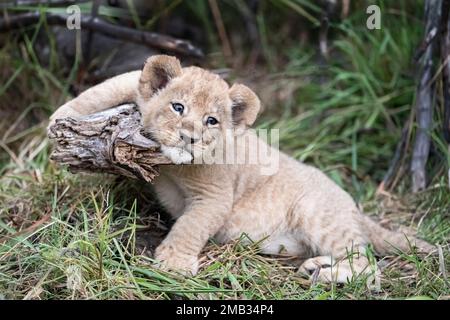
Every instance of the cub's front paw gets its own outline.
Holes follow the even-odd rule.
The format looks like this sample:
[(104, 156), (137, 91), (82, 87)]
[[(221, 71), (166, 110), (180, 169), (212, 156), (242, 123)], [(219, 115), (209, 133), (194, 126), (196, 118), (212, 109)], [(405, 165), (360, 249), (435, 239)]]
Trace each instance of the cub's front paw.
[(191, 163), (193, 158), (191, 154), (185, 150), (181, 148), (175, 147), (170, 147), (162, 145), (161, 148), (162, 153), (167, 157), (175, 164), (189, 164)]
[(196, 275), (198, 271), (198, 260), (196, 256), (181, 253), (176, 251), (171, 245), (162, 244), (155, 250), (155, 258), (158, 262), (157, 265), (160, 269), (165, 270), (171, 270), (180, 272), (186, 275)]

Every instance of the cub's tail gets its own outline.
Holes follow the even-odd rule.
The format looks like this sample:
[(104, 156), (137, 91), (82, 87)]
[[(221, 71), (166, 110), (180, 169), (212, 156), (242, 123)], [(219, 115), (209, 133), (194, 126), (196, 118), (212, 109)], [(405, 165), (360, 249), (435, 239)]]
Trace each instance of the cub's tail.
[(406, 252), (411, 251), (411, 247), (416, 246), (419, 252), (429, 253), (437, 249), (433, 245), (423, 240), (402, 233), (389, 230), (383, 227), (374, 221), (369, 217), (361, 214), (361, 222), (375, 250), (379, 254), (384, 255), (394, 253), (398, 250)]

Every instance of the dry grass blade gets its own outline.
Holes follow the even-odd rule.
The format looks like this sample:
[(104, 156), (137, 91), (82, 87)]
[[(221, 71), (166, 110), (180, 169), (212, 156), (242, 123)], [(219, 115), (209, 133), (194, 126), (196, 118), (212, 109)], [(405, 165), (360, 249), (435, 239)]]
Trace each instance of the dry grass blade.
[(53, 214), (49, 213), (45, 215), (40, 219), (36, 221), (30, 226), (20, 231), (10, 235), (0, 238), (0, 244), (7, 241), (29, 233), (31, 233), (35, 231), (42, 225), (46, 222), (50, 220), (52, 215)]

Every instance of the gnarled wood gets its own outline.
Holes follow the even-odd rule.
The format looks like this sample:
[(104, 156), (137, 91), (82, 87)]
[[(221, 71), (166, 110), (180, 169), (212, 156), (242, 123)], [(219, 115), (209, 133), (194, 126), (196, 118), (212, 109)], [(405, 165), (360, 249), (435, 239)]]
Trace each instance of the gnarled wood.
[(53, 151), (50, 158), (62, 165), (68, 165), (70, 172), (88, 171), (113, 173), (151, 182), (157, 174), (156, 165), (171, 163), (169, 159), (163, 156), (159, 151), (159, 145), (141, 134), (142, 128), (140, 121), (141, 116), (136, 106), (132, 104), (128, 104), (80, 118), (71, 118), (57, 119), (55, 124), (50, 127), (48, 132), (49, 138), (55, 142)]

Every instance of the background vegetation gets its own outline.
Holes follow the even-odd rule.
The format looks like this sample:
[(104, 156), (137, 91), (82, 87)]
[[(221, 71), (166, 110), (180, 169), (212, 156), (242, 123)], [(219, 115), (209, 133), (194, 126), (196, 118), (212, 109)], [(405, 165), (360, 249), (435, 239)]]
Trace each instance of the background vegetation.
[[(119, 17), (135, 28), (165, 32), (168, 22), (178, 19), (192, 28), (183, 34), (205, 50), (205, 58), (193, 62), (212, 69), (226, 69), (230, 81), (242, 81), (253, 87), (263, 100), (264, 108), (258, 123), (259, 127), (280, 129), (280, 148), (296, 158), (319, 167), (354, 197), (364, 211), (389, 226), (415, 229), (424, 239), (441, 245), (442, 254), (433, 256), (400, 253), (380, 260), (379, 265), (383, 272), (380, 290), (370, 290), (360, 278), (344, 286), (314, 284), (301, 277), (285, 257), (268, 257), (257, 254), (257, 245), (244, 247), (239, 241), (222, 246), (210, 242), (203, 252), (201, 273), (192, 279), (160, 271), (151, 266), (150, 252), (172, 224), (156, 202), (149, 187), (141, 183), (108, 176), (71, 174), (49, 161), (51, 147), (45, 133), (48, 116), (60, 105), (82, 89), (92, 84), (85, 77), (95, 66), (96, 60), (83, 61), (83, 53), (78, 50), (70, 64), (64, 64), (57, 52), (58, 43), (44, 16), (36, 25), (0, 35), (0, 298), (27, 299), (111, 299), (226, 298), (249, 299), (323, 299), (450, 298), (449, 270), (450, 198), (448, 175), (450, 159), (440, 126), (442, 115), (439, 105), (435, 110), (436, 125), (433, 129), (429, 188), (417, 194), (410, 194), (407, 153), (393, 188), (377, 194), (376, 190), (386, 172), (405, 123), (413, 116), (417, 71), (413, 57), (423, 37), (423, 1), (352, 1), (348, 16), (331, 18), (328, 39), (329, 58), (325, 59), (318, 51), (320, 23), (323, 7), (311, 0), (260, 1), (256, 11), (252, 11), (255, 1), (234, 0), (218, 1), (222, 23), (212, 13), (211, 6), (215, 1), (155, 1), (152, 17), (140, 18), (135, 8), (116, 10), (103, 6), (100, 11), (101, 17), (113, 22)], [(382, 12), (382, 30), (366, 29), (366, 6), (378, 3)], [(47, 38), (50, 58), (44, 63), (39, 58), (37, 42), (43, 35)], [(50, 11), (48, 5), (3, 8), (3, 13), (33, 10)], [(84, 14), (90, 12), (91, 1), (80, 5)], [(414, 133), (412, 128), (408, 144)]]

